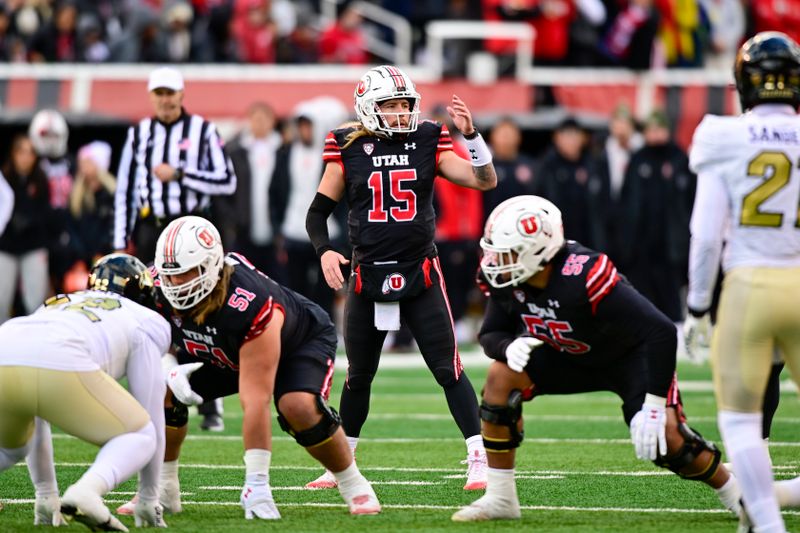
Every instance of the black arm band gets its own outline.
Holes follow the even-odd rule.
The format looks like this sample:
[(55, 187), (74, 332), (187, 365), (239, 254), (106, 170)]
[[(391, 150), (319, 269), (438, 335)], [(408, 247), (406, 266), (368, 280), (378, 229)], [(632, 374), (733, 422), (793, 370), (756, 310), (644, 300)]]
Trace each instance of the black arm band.
[(462, 132), (462, 136), (467, 140), (470, 140), (475, 139), (479, 135), (479, 131), (473, 125), (473, 132), (469, 134), (463, 134)]
[(308, 210), (306, 221), (306, 229), (312, 244), (318, 257), (327, 251), (334, 249), (330, 242), (327, 224), (327, 220), (336, 207), (337, 202), (322, 194), (317, 192)]

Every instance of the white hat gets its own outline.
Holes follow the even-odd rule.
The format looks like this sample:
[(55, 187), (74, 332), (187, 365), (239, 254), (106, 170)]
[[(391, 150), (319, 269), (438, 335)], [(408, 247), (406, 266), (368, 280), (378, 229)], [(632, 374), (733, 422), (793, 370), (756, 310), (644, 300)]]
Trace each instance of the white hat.
[(80, 148), (78, 155), (78, 159), (89, 158), (95, 163), (100, 170), (104, 171), (108, 171), (111, 157), (111, 146), (107, 143), (103, 141), (95, 141)]
[(180, 91), (184, 89), (183, 77), (179, 71), (170, 67), (162, 67), (154, 70), (150, 73), (148, 85), (148, 91), (152, 91), (158, 88), (166, 88), (176, 91)]

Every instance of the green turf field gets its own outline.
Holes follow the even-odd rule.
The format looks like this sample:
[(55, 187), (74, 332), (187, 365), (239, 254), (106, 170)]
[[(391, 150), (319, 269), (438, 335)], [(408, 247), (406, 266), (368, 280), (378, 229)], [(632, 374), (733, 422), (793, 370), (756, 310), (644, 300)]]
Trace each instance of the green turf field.
[[(236, 397), (225, 400), (225, 433), (201, 433), (197, 416), (190, 420), (190, 436), (183, 448), (181, 478), (185, 512), (165, 518), (172, 531), (205, 532), (265, 530), (308, 531), (479, 531), (513, 530), (609, 532), (735, 531), (736, 521), (721, 508), (714, 493), (702, 484), (683, 481), (670, 473), (635, 459), (616, 397), (607, 393), (541, 398), (525, 405), (526, 437), (518, 455), (518, 489), (523, 510), (522, 521), (455, 525), (449, 515), (481, 494), (463, 492), (465, 445), (448, 413), (445, 400), (426, 368), (381, 369), (374, 385), (370, 418), (365, 426), (357, 454), (359, 467), (374, 484), (385, 510), (378, 516), (350, 517), (336, 490), (308, 491), (301, 487), (322, 472), (312, 459), (279, 429), (273, 447), (271, 485), (283, 519), (277, 522), (245, 521), (238, 501), (244, 473), (240, 431), (241, 415)], [(778, 479), (800, 475), (800, 406), (796, 392), (784, 392), (772, 435), (771, 453)], [(679, 366), (685, 407), (692, 425), (705, 436), (719, 442), (708, 368)], [(0, 513), (0, 532), (32, 530), (32, 488), (23, 464), (0, 475), (0, 499), (6, 506)], [(55, 447), (59, 483), (62, 491), (85, 470), (97, 450), (71, 438), (56, 434)], [(108, 496), (108, 504), (113, 507), (130, 498), (135, 485), (130, 481)], [(466, 369), (479, 390), (485, 375), (485, 365), (479, 360)], [(800, 531), (800, 511), (784, 513), (789, 530)], [(343, 371), (337, 371), (332, 405), (337, 406)], [(71, 531), (86, 530), (79, 524), (72, 524)], [(121, 520), (132, 529), (132, 517)], [(422, 360), (412, 353), (407, 357)]]

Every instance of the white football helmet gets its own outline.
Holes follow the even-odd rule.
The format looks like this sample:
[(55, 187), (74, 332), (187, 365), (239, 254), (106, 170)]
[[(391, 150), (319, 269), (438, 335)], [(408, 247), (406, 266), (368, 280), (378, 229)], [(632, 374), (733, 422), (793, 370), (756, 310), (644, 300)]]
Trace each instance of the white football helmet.
[[(211, 293), (220, 279), (223, 266), (224, 254), (219, 233), (212, 223), (205, 219), (195, 216), (184, 216), (173, 221), (164, 229), (158, 239), (155, 257), (155, 266), (160, 278), (162, 292), (173, 308), (183, 310), (191, 308)], [(170, 282), (169, 277), (188, 272), (197, 269), (197, 277), (176, 286)]]
[(541, 197), (530, 195), (524, 195), (511, 198), (498, 205), (491, 213), (486, 223), (484, 235), (479, 242), (484, 254), (481, 260), (481, 268), (489, 283), (497, 289), (511, 285), (517, 286), (541, 270), (565, 244), (561, 211), (551, 202)]
[(69, 132), (67, 124), (63, 116), (58, 111), (50, 109), (43, 109), (35, 114), (29, 126), (28, 134), (31, 140), (35, 150), (39, 156), (51, 158), (58, 158), (62, 157), (66, 154)]
[[(410, 78), (400, 68), (389, 65), (382, 65), (371, 69), (360, 79), (354, 93), (355, 111), (360, 122), (368, 131), (386, 134), (391, 137), (394, 133), (411, 133), (417, 129), (421, 97)], [(390, 127), (385, 115), (380, 109), (379, 103), (396, 98), (404, 98), (409, 100), (410, 106), (408, 127), (399, 126)], [(392, 115), (401, 115), (400, 112)]]

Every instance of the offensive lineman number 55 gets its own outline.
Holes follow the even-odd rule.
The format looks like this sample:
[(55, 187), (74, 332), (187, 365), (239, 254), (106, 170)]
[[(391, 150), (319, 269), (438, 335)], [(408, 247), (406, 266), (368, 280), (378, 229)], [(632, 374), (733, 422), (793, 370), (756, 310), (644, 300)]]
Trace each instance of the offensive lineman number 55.
[[(769, 212), (760, 210), (761, 204), (774, 195), (789, 183), (793, 166), (787, 155), (782, 152), (761, 152), (748, 163), (748, 176), (766, 178), (765, 180), (742, 199), (740, 226), (777, 227), (782, 225), (784, 213)], [(800, 228), (800, 205), (798, 207), (795, 227)], [(770, 168), (773, 175), (767, 178)]]

